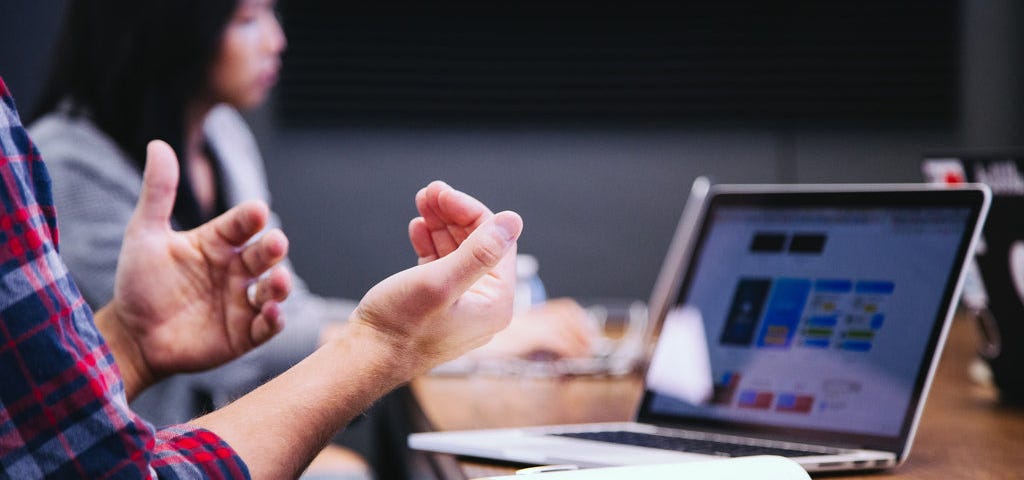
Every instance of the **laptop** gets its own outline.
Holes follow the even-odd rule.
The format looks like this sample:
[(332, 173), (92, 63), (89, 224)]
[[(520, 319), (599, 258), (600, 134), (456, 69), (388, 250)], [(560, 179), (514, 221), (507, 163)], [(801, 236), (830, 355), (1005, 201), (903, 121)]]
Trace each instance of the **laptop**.
[[(692, 190), (651, 298), (651, 319), (662, 325), (645, 381), (645, 391), (632, 422), (417, 433), (407, 439), (413, 449), (531, 464), (573, 464), (586, 467), (678, 462), (731, 456), (780, 455), (792, 458), (810, 472), (896, 467), (907, 457), (959, 294), (966, 262), (971, 255), (990, 202), (988, 187), (970, 184), (952, 188), (923, 185), (710, 185), (698, 180)], [(675, 357), (657, 352), (678, 350), (679, 335), (666, 335), (667, 321), (680, 312), (696, 310), (701, 316), (713, 389), (704, 399), (685, 398), (663, 378), (652, 384), (651, 372), (671, 372), (674, 366), (657, 363)], [(679, 384), (707, 373), (676, 369)]]

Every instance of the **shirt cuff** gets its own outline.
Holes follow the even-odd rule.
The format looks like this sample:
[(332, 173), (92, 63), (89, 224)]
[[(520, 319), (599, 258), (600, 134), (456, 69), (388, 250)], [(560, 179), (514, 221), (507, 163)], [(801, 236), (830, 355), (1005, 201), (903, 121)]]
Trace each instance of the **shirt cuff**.
[(211, 431), (186, 424), (180, 424), (164, 428), (157, 431), (152, 465), (160, 479), (250, 479), (250, 473), (239, 455), (224, 441)]

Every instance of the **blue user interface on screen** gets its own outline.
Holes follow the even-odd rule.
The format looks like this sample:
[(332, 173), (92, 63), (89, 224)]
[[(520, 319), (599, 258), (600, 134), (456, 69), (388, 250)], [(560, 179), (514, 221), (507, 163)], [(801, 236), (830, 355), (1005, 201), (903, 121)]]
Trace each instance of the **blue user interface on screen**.
[(655, 391), (649, 406), (652, 413), (781, 426), (887, 436), (900, 434), (928, 344), (971, 213), (968, 208), (860, 208), (856, 209), (723, 206), (712, 211), (681, 303), (698, 307), (703, 317), (715, 389), (711, 400), (698, 406)]

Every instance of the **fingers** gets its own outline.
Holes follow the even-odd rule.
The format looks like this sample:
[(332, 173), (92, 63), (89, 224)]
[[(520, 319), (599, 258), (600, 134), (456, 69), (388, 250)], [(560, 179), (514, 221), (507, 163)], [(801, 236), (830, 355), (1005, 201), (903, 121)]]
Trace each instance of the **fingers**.
[(426, 187), (418, 192), (416, 196), (416, 205), (429, 235), (431, 245), (438, 258), (454, 251), (465, 237), (457, 238), (452, 235), (451, 230), (459, 227), (451, 224), (445, 217), (438, 202), (438, 197), (441, 192), (453, 189), (442, 181), (434, 181)]
[(584, 310), (572, 299), (553, 299), (519, 314), (513, 320), (509, 331), (518, 332), (521, 344), (519, 347), (524, 355), (542, 351), (560, 358), (584, 357), (591, 352), (591, 344), (596, 333), (589, 326), (589, 320)]
[(242, 249), (241, 256), (243, 264), (250, 275), (258, 276), (284, 259), (288, 252), (288, 239), (280, 229), (272, 229), (267, 232), (256, 241)]
[(416, 194), (416, 205), (421, 216), (410, 225), (410, 237), (421, 263), (442, 257), (456, 250), (461, 243), (481, 224), (494, 214), (480, 201), (439, 181), (434, 181)]
[(434, 246), (430, 231), (422, 217), (417, 217), (412, 220), (409, 225), (409, 233), (410, 241), (418, 258), (418, 263), (421, 264), (436, 260), (439, 256)]
[(251, 324), (250, 331), (250, 339), (253, 346), (261, 345), (270, 339), (282, 330), (284, 326), (283, 318), (279, 304), (275, 302), (271, 302), (263, 305), (260, 312)]
[(441, 181), (434, 181), (418, 192), (416, 198), (417, 208), (431, 229), (442, 229), (453, 226), (464, 227), (473, 227), (477, 226), (489, 217), (492, 213), (483, 203), (471, 196), (455, 189)]
[(589, 352), (589, 346), (575, 342), (572, 338), (565, 336), (556, 336), (556, 332), (547, 332), (550, 337), (541, 341), (542, 345), (537, 345), (533, 351), (527, 353), (527, 358), (532, 354), (540, 352), (546, 353), (545, 357), (564, 358), (578, 358), (586, 356)]
[(281, 302), (285, 300), (290, 292), (292, 286), (291, 275), (289, 271), (282, 267), (277, 267), (270, 271), (269, 273), (258, 278), (255, 284), (255, 291), (251, 296), (246, 292), (247, 297), (246, 301), (255, 309), (262, 309), (265, 304), (273, 302)]
[[(433, 263), (440, 264), (436, 273), (441, 276), (439, 280), (450, 286), (453, 293), (460, 295), (481, 277), (496, 267), (504, 260), (510, 270), (515, 268), (509, 255), (522, 231), (522, 220), (517, 213), (505, 211), (493, 216), (477, 228), (454, 252)], [(514, 281), (514, 272), (506, 272), (509, 281)]]
[(259, 232), (266, 226), (269, 216), (269, 210), (265, 203), (258, 201), (251, 201), (238, 205), (196, 229), (203, 236), (212, 236), (225, 242), (229, 245), (238, 247), (244, 245), (251, 237)]
[(159, 140), (153, 140), (147, 146), (146, 164), (143, 175), (143, 182), (140, 195), (134, 215), (133, 223), (140, 223), (144, 226), (156, 226), (166, 229), (173, 210), (179, 174), (177, 157), (169, 145)]
[(280, 312), (279, 303), (286, 299), (292, 288), (291, 274), (289, 270), (279, 265), (275, 267), (287, 254), (287, 241), (282, 232), (276, 229), (269, 232), (253, 244), (245, 248), (241, 253), (243, 263), (251, 275), (258, 276), (256, 282), (243, 292), (247, 304), (252, 308), (259, 311), (250, 328), (250, 339), (254, 346), (263, 343), (280, 331), (283, 326), (283, 319)]
[(559, 352), (561, 356), (570, 358), (577, 357), (582, 357), (588, 355), (591, 350), (591, 337), (585, 334), (578, 324), (564, 323), (562, 328), (558, 335), (562, 340), (562, 347)]
[(475, 227), (491, 216), (492, 212), (480, 201), (466, 193), (450, 188), (439, 192), (437, 199), (437, 204), (439, 208), (439, 212), (449, 225), (456, 225), (464, 227)]
[(438, 181), (433, 181), (428, 186), (423, 188), (418, 191), (415, 197), (415, 203), (418, 211), (427, 224), (428, 228), (435, 229), (445, 228), (445, 224), (436, 206), (436, 196), (438, 192), (448, 186), (444, 182)]
[(583, 308), (575, 301), (569, 298), (557, 298), (545, 302), (543, 311), (550, 311), (550, 315), (564, 326), (567, 335), (572, 337), (577, 345), (589, 351), (592, 342), (599, 334), (595, 324)]
[(253, 346), (257, 346), (265, 342), (281, 331), (284, 325), (284, 318), (279, 304), (289, 295), (291, 288), (291, 276), (287, 269), (278, 266), (262, 277), (251, 287), (255, 292), (246, 301), (253, 308), (259, 311), (250, 326), (249, 336)]

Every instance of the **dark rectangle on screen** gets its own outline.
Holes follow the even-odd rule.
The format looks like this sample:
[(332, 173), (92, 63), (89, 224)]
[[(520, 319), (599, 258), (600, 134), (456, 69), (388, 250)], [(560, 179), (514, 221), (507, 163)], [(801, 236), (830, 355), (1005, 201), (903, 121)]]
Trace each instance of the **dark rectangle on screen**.
[(778, 253), (782, 252), (785, 246), (787, 235), (783, 233), (777, 233), (759, 232), (754, 235), (750, 245), (750, 251), (757, 253)]
[(794, 253), (819, 254), (823, 252), (824, 246), (826, 242), (826, 235), (822, 234), (794, 234), (789, 247), (789, 252)]

